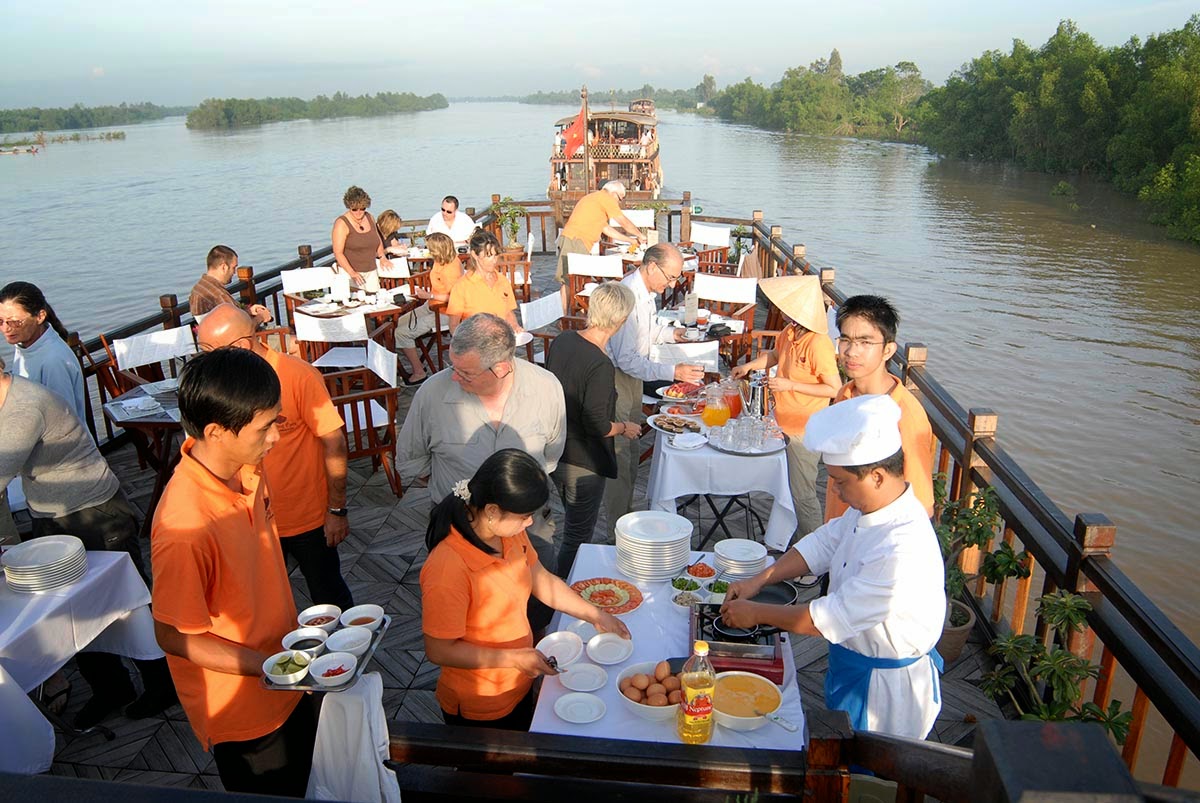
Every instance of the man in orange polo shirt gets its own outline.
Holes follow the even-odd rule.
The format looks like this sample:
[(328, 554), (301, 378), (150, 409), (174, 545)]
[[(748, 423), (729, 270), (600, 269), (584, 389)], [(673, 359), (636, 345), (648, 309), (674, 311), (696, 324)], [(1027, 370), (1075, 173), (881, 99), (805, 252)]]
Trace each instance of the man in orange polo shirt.
[[(885, 298), (871, 295), (859, 295), (848, 298), (837, 310), (836, 321), (840, 335), (838, 342), (840, 365), (849, 379), (834, 398), (833, 403), (865, 395), (889, 395), (901, 410), (899, 426), (904, 457), (904, 477), (929, 516), (933, 516), (933, 438), (930, 423), (921, 403), (900, 381), (886, 370), (887, 361), (896, 353), (899, 314)], [(831, 482), (826, 487), (825, 521), (845, 514), (849, 507), (835, 491)]]
[(305, 796), (316, 730), (316, 710), (309, 695), (276, 693), (259, 687), (262, 664), (278, 650), (280, 639), (296, 625), (296, 611), (260, 462), (279, 440), (280, 384), (269, 363), (248, 350), (225, 348), (194, 357), (181, 372), (178, 396), (183, 427), (188, 436), (181, 448), (181, 458), (156, 509), (152, 527), (153, 613), (157, 640), (165, 652), (181, 703), (200, 744), (212, 752), (226, 791)]
[(779, 427), (790, 437), (786, 451), (789, 485), (798, 521), (796, 535), (803, 536), (817, 529), (823, 522), (816, 486), (820, 454), (806, 448), (802, 442), (809, 416), (828, 406), (841, 384), (833, 345), (827, 334), (828, 325), (819, 278), (815, 276), (787, 276), (761, 280), (759, 286), (770, 301), (792, 322), (777, 336), (775, 351), (762, 353), (755, 360), (736, 367), (731, 373), (734, 378), (741, 378), (753, 370), (767, 370), (777, 366), (776, 374), (768, 380), (775, 402), (774, 414)]
[[(567, 254), (590, 254), (592, 247), (605, 235), (620, 242), (646, 244), (646, 238), (621, 210), (620, 202), (626, 195), (625, 185), (619, 181), (609, 181), (600, 189), (586, 195), (577, 202), (559, 238), (556, 277), (562, 286), (561, 291), (565, 309), (567, 302), (568, 282), (567, 265)], [(609, 220), (615, 220), (629, 236), (624, 235), (610, 225)]]
[(256, 337), (253, 319), (238, 307), (227, 303), (214, 309), (197, 328), (197, 339), (201, 349), (207, 351), (226, 346), (249, 349), (269, 363), (280, 381), (282, 413), (279, 443), (262, 462), (274, 504), (276, 525), (285, 557), (295, 559), (306, 581), (312, 603), (336, 605), (344, 610), (354, 605), (351, 593), (341, 574), (337, 546), (348, 534), (346, 499), (347, 448), (344, 424), (318, 370), (300, 359), (271, 350)]

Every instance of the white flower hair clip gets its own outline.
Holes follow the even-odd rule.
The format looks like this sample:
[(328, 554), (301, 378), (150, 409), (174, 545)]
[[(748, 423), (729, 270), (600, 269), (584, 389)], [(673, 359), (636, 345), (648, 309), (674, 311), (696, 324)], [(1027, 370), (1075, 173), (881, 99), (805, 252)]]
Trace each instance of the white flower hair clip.
[(461, 479), (455, 483), (452, 489), (453, 495), (461, 500), (465, 503), (469, 503), (471, 495), (468, 486), (468, 479)]

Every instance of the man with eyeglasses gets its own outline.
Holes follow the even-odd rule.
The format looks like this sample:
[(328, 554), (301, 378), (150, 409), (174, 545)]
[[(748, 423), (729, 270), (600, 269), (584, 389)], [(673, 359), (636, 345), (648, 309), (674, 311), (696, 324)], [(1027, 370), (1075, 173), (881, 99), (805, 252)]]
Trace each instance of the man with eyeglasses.
[[(226, 287), (236, 274), (239, 265), (237, 253), (230, 247), (223, 245), (216, 245), (209, 251), (206, 263), (206, 272), (194, 286), (189, 296), (189, 308), (194, 317), (199, 320), (217, 306), (227, 303), (233, 304), (237, 303)], [(260, 303), (247, 306), (247, 311), (257, 325), (269, 322), (273, 319), (270, 311)]]
[[(894, 376), (886, 370), (887, 361), (896, 353), (899, 315), (887, 299), (872, 295), (858, 295), (849, 298), (837, 309), (836, 321), (840, 334), (837, 341), (840, 364), (849, 381), (844, 384), (833, 399), (833, 403), (868, 395), (888, 395), (900, 408), (899, 428), (904, 456), (904, 478), (910, 485), (917, 500), (923, 504), (929, 517), (933, 515), (933, 439), (931, 425), (920, 401)], [(827, 487), (824, 518), (828, 521), (847, 512), (848, 506), (829, 483)]]
[[(634, 307), (624, 324), (608, 342), (607, 351), (616, 368), (615, 382), (618, 396), (615, 420), (641, 423), (644, 419), (642, 408), (643, 383), (656, 383), (676, 381), (697, 382), (703, 380), (703, 369), (700, 365), (659, 363), (650, 359), (650, 349), (654, 344), (683, 341), (683, 329), (668, 327), (657, 322), (657, 298), (666, 288), (680, 282), (683, 271), (683, 257), (676, 247), (666, 242), (646, 249), (641, 266), (621, 281), (634, 293)], [(609, 542), (615, 538), (615, 520), (632, 509), (633, 490), (640, 458), (640, 441), (618, 438), (615, 443), (618, 476), (605, 485), (605, 503)]]
[(255, 328), (250, 316), (233, 304), (225, 304), (214, 309), (197, 327), (197, 339), (202, 352), (230, 346), (251, 351), (261, 357), (273, 368), (281, 387), (281, 414), (277, 424), (280, 443), (263, 458), (263, 470), (272, 496), (276, 525), (284, 557), (295, 559), (305, 579), (313, 603), (336, 605), (344, 610), (353, 606), (353, 597), (341, 573), (337, 547), (349, 533), (346, 503), (347, 450), (345, 426), (318, 370), (297, 357), (275, 352), (254, 336)]
[[(481, 312), (464, 320), (456, 329), (449, 351), (450, 367), (430, 377), (417, 391), (398, 437), (396, 468), (406, 485), (427, 474), (431, 503), (440, 502), (459, 480), (469, 479), (489, 456), (504, 448), (518, 448), (532, 455), (549, 475), (555, 470), (566, 442), (566, 409), (562, 386), (554, 375), (539, 366), (515, 358), (515, 336), (511, 327), (497, 316)], [(526, 530), (544, 566), (555, 566), (554, 526), (544, 511), (534, 516), (534, 524)]]
[(459, 202), (456, 196), (448, 195), (442, 199), (440, 212), (431, 218), (426, 230), (426, 234), (441, 233), (450, 237), (458, 247), (466, 246), (477, 225), (469, 215), (458, 212)]

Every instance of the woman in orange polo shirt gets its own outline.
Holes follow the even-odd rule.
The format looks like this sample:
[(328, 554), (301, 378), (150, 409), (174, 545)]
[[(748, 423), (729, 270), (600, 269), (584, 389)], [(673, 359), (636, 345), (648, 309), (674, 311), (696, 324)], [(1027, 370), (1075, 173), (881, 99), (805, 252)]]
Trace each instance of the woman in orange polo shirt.
[(470, 270), (451, 289), (447, 313), (461, 320), (481, 312), (491, 313), (508, 322), (515, 332), (523, 331), (517, 322), (515, 314), (517, 303), (513, 289), (507, 277), (498, 272), (500, 244), (494, 235), (486, 231), (477, 231), (469, 240), (470, 260)]
[(629, 639), (628, 629), (616, 617), (589, 604), (559, 578), (542, 567), (524, 529), (532, 522), (532, 513), (543, 508), (549, 498), (548, 478), (535, 459), (519, 449), (504, 449), (488, 457), (470, 480), (461, 480), (433, 512), (425, 541), (430, 551), (420, 575), (425, 649), (429, 660), (442, 667), (435, 693), (446, 723), (527, 730), (533, 714), (532, 681), (540, 675), (558, 674), (534, 645), (525, 609), (531, 594), (550, 607), (594, 625), (599, 632), (614, 632)]
[(761, 353), (755, 360), (736, 367), (730, 373), (735, 378), (741, 378), (752, 370), (765, 370), (777, 366), (777, 374), (768, 380), (775, 402), (774, 415), (779, 427), (790, 437), (786, 449), (789, 485), (798, 522), (796, 535), (803, 537), (821, 525), (824, 520), (816, 492), (816, 484), (820, 455), (805, 448), (802, 442), (807, 421), (812, 414), (828, 406), (842, 385), (835, 351), (828, 333), (828, 322), (819, 278), (815, 276), (788, 276), (764, 279), (759, 282), (759, 288), (790, 322), (777, 337), (774, 351)]
[[(436, 232), (427, 236), (425, 242), (433, 261), (430, 271), (430, 279), (431, 291), (420, 287), (413, 289), (416, 296), (429, 302), (429, 307), (444, 314), (453, 287), (463, 275), (463, 268), (453, 241), (449, 236)], [(452, 327), (457, 324), (457, 319), (450, 318)]]

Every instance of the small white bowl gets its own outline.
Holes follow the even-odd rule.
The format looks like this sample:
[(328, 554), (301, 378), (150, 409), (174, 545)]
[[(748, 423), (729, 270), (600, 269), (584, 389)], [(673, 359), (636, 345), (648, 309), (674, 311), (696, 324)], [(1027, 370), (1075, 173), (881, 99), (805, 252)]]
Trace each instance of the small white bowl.
[[(284, 650), (298, 650), (307, 654), (311, 660), (321, 654), (326, 648), (326, 640), (329, 635), (324, 629), (318, 626), (312, 627), (303, 627), (292, 631), (285, 635), (281, 642)], [(293, 646), (298, 642), (311, 638), (317, 639), (320, 643), (314, 647), (306, 648), (297, 648)]]
[[(381, 606), (370, 604), (365, 604), (350, 608), (341, 614), (340, 620), (342, 627), (363, 627), (372, 631), (376, 630), (380, 626), (385, 612)], [(369, 617), (371, 621), (356, 621)]]
[[(702, 596), (706, 593), (705, 588), (707, 582), (705, 579), (694, 577), (685, 573), (674, 578), (672, 578), (669, 589), (672, 596), (682, 591), (689, 590), (697, 594)], [(681, 588), (675, 585), (680, 581), (684, 581), (695, 584), (696, 588)]]
[[(694, 605), (702, 604), (708, 601), (708, 596), (701, 590), (683, 591), (672, 589), (671, 601), (675, 609), (684, 612), (689, 612)], [(685, 594), (693, 597), (692, 601), (681, 603), (679, 600), (680, 596)]]
[[(314, 681), (320, 685), (330, 687), (342, 685), (353, 677), (357, 664), (357, 657), (347, 652), (329, 652), (313, 661), (309, 668), (309, 674)], [(345, 667), (346, 671), (338, 675), (324, 678), (323, 673), (340, 666)]]
[[(304, 678), (312, 668), (311, 658), (303, 651), (285, 650), (269, 657), (263, 664), (263, 674), (273, 683), (277, 685), (294, 685)], [(298, 658), (308, 662), (303, 669), (289, 674), (275, 674), (270, 671), (271, 667), (280, 660), (289, 656)]]
[[(319, 627), (327, 633), (330, 633), (338, 627), (338, 619), (341, 614), (341, 610), (338, 606), (329, 604), (311, 606), (300, 613), (297, 618), (298, 624), (302, 627)], [(329, 621), (321, 624), (310, 624), (311, 620), (318, 617), (331, 617)]]
[(325, 647), (331, 652), (344, 652), (352, 654), (357, 658), (362, 656), (367, 650), (373, 637), (373, 631), (364, 627), (352, 626), (341, 629), (330, 635), (325, 643)]

